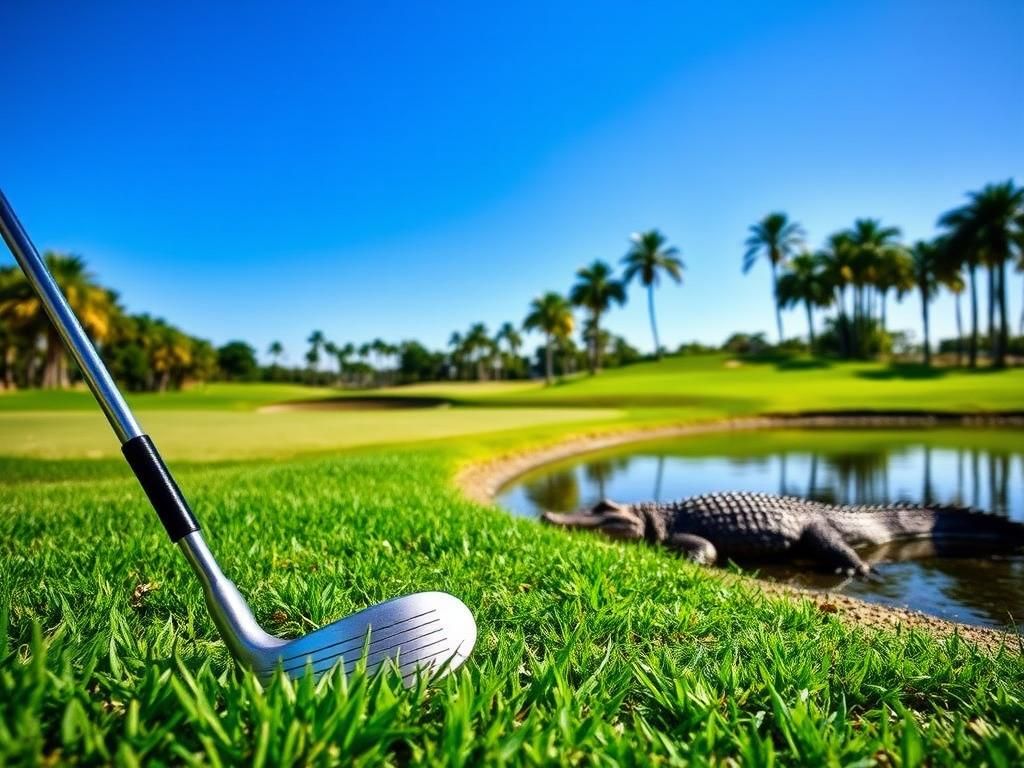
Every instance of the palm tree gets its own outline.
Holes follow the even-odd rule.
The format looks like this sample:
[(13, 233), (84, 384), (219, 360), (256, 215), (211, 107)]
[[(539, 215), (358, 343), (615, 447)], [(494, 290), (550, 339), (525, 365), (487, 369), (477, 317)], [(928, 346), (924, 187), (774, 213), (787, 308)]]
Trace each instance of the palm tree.
[(781, 307), (778, 301), (778, 271), (788, 260), (796, 249), (802, 245), (804, 232), (797, 222), (791, 222), (785, 212), (773, 212), (764, 217), (761, 221), (749, 228), (751, 233), (745, 242), (747, 248), (743, 261), (743, 272), (747, 273), (762, 255), (771, 264), (773, 296), (775, 296), (777, 329), (779, 342), (783, 342), (783, 330)]
[(284, 345), (279, 341), (276, 340), (271, 342), (267, 349), (267, 353), (271, 358), (271, 378), (276, 379), (280, 368), (279, 363), (284, 354)]
[(273, 364), (276, 368), (284, 354), (284, 345), (279, 341), (274, 340), (270, 344), (267, 351), (272, 360)]
[(513, 364), (518, 371), (518, 365), (517, 363), (519, 350), (522, 345), (522, 338), (515, 326), (510, 322), (504, 322), (493, 339), (497, 348), (503, 341), (506, 345), (508, 350), (508, 357), (503, 367), (507, 375), (512, 372)]
[[(41, 386), (48, 388), (62, 388), (68, 384), (67, 358), (58, 333), (49, 321), (39, 300), (23, 274), (19, 271), (4, 280), (0, 298), (0, 319), (11, 328), (33, 338), (45, 336), (45, 361)], [(84, 260), (78, 255), (47, 252), (43, 256), (53, 277), (87, 333), (98, 343), (104, 341), (111, 329), (113, 318), (117, 311), (116, 296), (96, 283), (93, 274), (87, 270)]]
[(963, 271), (964, 263), (961, 252), (954, 247), (949, 236), (939, 236), (932, 242), (935, 248), (934, 261), (934, 269), (937, 283), (948, 290), (954, 295), (955, 303), (955, 316), (957, 333), (956, 340), (956, 362), (958, 366), (962, 364), (964, 335), (963, 331), (961, 297), (966, 288)]
[(470, 359), (476, 363), (477, 380), (482, 381), (486, 379), (486, 361), (494, 347), (485, 323), (475, 323), (469, 329), (463, 340), (463, 347)]
[(378, 374), (382, 373), (385, 367), (386, 363), (385, 359), (387, 354), (387, 343), (382, 339), (378, 337), (373, 340), (370, 344), (370, 348), (374, 356), (375, 362), (374, 366), (377, 370)]
[(306, 359), (310, 367), (315, 370), (318, 367), (320, 359), (320, 352), (326, 343), (326, 336), (320, 331), (315, 329), (306, 341), (310, 344), (310, 348), (306, 355)]
[(524, 329), (541, 331), (545, 338), (545, 380), (549, 386), (553, 380), (553, 353), (555, 340), (565, 340), (572, 333), (574, 321), (570, 304), (564, 297), (555, 292), (549, 292), (532, 301), (527, 315), (524, 321)]
[(336, 357), (339, 369), (339, 377), (344, 381), (344, 372), (348, 364), (348, 360), (357, 352), (352, 342), (347, 342), (336, 349)]
[(815, 347), (815, 337), (813, 319), (813, 308), (828, 306), (832, 301), (829, 288), (823, 277), (820, 260), (812, 253), (805, 251), (793, 257), (788, 263), (787, 269), (778, 280), (776, 300), (778, 305), (788, 309), (802, 302), (806, 310), (808, 326), (809, 348), (813, 355)]
[[(1024, 243), (1018, 245), (1019, 254), (1016, 266), (1016, 270), (1024, 275)], [(1024, 337), (1024, 298), (1022, 300), (1019, 334)], [(1017, 219), (1017, 230), (1024, 232), (1024, 211)], [(1024, 285), (1024, 280), (1021, 284)]]
[(357, 354), (363, 364), (369, 367), (369, 361), (372, 350), (372, 345), (368, 342), (363, 342), (357, 349)]
[(396, 344), (385, 342), (383, 352), (386, 359), (389, 372), (387, 376), (389, 383), (393, 382), (396, 370), (399, 365), (399, 359), (400, 347)]
[(596, 260), (592, 264), (577, 271), (577, 281), (570, 291), (569, 298), (572, 304), (589, 310), (592, 324), (590, 350), (590, 373), (595, 374), (600, 366), (600, 316), (615, 303), (621, 306), (626, 300), (626, 292), (624, 284), (619, 280), (614, 278), (612, 268), (604, 262)]
[(339, 345), (331, 341), (327, 341), (324, 345), (324, 350), (327, 354), (335, 359), (338, 370), (338, 384), (341, 385), (343, 381), (344, 373), (348, 358), (353, 354), (354, 350), (352, 343), (347, 343), (343, 345)]
[(0, 320), (0, 388), (7, 389), (14, 389), (14, 363), (17, 349), (14, 332), (4, 323)]
[[(1005, 366), (1009, 331), (1007, 312), (1006, 265), (1015, 259), (1024, 258), (1024, 187), (1018, 187), (1012, 179), (1002, 183), (986, 185), (982, 190), (968, 194), (969, 202), (963, 206), (948, 212), (940, 218), (940, 224), (950, 230), (951, 242), (962, 249), (971, 273), (972, 287), (972, 310), (976, 316), (976, 289), (974, 283), (974, 269), (980, 264), (989, 268), (990, 334), (993, 342), (994, 364), (999, 367)], [(998, 328), (994, 321), (998, 309)]]
[(640, 283), (648, 289), (648, 306), (656, 357), (661, 359), (661, 348), (658, 336), (654, 303), (654, 288), (658, 285), (661, 273), (665, 273), (677, 284), (682, 281), (682, 274), (685, 266), (678, 256), (678, 248), (667, 245), (667, 240), (657, 229), (631, 235), (631, 247), (622, 261), (625, 265), (623, 281), (627, 286), (635, 279), (639, 279)]
[(455, 377), (461, 379), (462, 377), (462, 366), (464, 353), (463, 340), (461, 333), (457, 331), (453, 331), (449, 338), (448, 345), (452, 350), (451, 355), (451, 362), (455, 370)]
[[(0, 314), (0, 368), (3, 372), (0, 376), (0, 385), (5, 389), (13, 389), (15, 385), (14, 370), (19, 340), (12, 324)], [(20, 278), (13, 267), (0, 267), (0, 297), (4, 296), (10, 285)]]
[(914, 244), (911, 254), (913, 279), (920, 294), (922, 309), (923, 337), (923, 359), (926, 366), (930, 365), (931, 361), (929, 316), (929, 304), (937, 289), (938, 247), (935, 243), (919, 241)]
[(897, 301), (901, 301), (905, 294), (914, 289), (916, 283), (911, 255), (901, 246), (891, 246), (882, 250), (879, 254), (874, 273), (874, 284), (879, 293), (881, 301), (880, 324), (882, 332), (886, 331), (887, 321), (886, 305), (887, 295), (890, 290), (895, 292)]
[(900, 231), (897, 227), (883, 226), (879, 220), (863, 218), (855, 221), (853, 227), (847, 232), (852, 250), (852, 281), (855, 289), (854, 322), (862, 327), (872, 314), (869, 307), (869, 297), (866, 290), (876, 285), (886, 253), (898, 246)]
[(828, 237), (825, 247), (816, 256), (820, 269), (820, 273), (826, 288), (831, 290), (838, 308), (838, 335), (842, 356), (849, 357), (857, 342), (851, 335), (853, 330), (846, 307), (846, 292), (853, 279), (853, 248), (847, 232), (837, 232)]
[(151, 347), (151, 358), (153, 371), (156, 375), (156, 391), (165, 392), (173, 382), (176, 386), (192, 363), (190, 338), (158, 317), (149, 330), (152, 336)]

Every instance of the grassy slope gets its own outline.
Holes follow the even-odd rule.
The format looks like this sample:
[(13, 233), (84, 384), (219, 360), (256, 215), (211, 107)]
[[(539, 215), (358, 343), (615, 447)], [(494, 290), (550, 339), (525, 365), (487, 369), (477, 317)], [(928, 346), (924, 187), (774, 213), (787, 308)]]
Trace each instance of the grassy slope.
[[(929, 409), (939, 411), (1024, 410), (1024, 368), (1002, 373), (985, 370), (976, 372), (928, 370), (913, 366), (892, 368), (875, 363), (827, 363), (801, 359), (776, 363), (745, 363), (738, 365), (723, 355), (680, 357), (604, 372), (598, 377), (581, 377), (562, 385), (548, 388), (520, 388), (507, 392), (490, 390), (478, 393), (454, 387), (449, 391), (452, 397), (468, 401), (535, 405), (612, 406), (636, 409), (699, 406), (711, 406), (725, 413), (766, 412), (790, 412), (815, 409)], [(443, 389), (434, 388), (432, 394), (443, 394)]]
[[(300, 632), (376, 600), (415, 589), (446, 588), (474, 607), (480, 629), (478, 649), (464, 672), (431, 694), (398, 691), (392, 681), (327, 681), (318, 688), (275, 682), (265, 691), (231, 667), (201, 604), (202, 596), (129, 478), (87, 479), (98, 462), (10, 459), (30, 482), (12, 482), (0, 493), (0, 627), (0, 761), (15, 759), (221, 761), (275, 765), (359, 756), (369, 763), (591, 760), (598, 754), (622, 763), (733, 758), (761, 765), (774, 753), (785, 763), (825, 764), (877, 760), (909, 765), (925, 754), (934, 762), (1019, 763), (1024, 756), (1024, 663), (1011, 652), (995, 656), (914, 633), (882, 634), (851, 629), (830, 616), (753, 592), (720, 573), (698, 569), (652, 549), (562, 534), (466, 502), (449, 485), (459, 461), (581, 429), (579, 422), (486, 433), (488, 419), (478, 419), (476, 434), (388, 449), (351, 447), (347, 454), (206, 469), (195, 463), (181, 477), (219, 556), (266, 624), (286, 633)], [(553, 390), (591, 407), (595, 390), (645, 389), (635, 369)], [(1020, 409), (1021, 378), (1015, 373), (965, 378), (985, 383), (989, 409)], [(625, 420), (691, 418), (714, 409), (631, 408)], [(932, 382), (917, 406), (937, 409), (954, 399)], [(761, 392), (738, 393), (756, 401), (784, 388), (758, 369)], [(901, 382), (870, 380), (874, 399), (887, 400)], [(648, 387), (672, 394), (682, 387), (663, 380)], [(538, 405), (554, 394), (517, 394)], [(402, 411), (414, 423), (427, 412)]]

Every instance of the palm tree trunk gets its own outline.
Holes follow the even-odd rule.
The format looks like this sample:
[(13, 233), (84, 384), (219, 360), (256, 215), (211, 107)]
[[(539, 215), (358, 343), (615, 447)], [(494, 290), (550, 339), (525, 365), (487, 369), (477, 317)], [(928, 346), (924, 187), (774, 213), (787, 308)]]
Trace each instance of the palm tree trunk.
[(929, 317), (928, 302), (929, 298), (927, 289), (922, 286), (921, 294), (924, 343), (923, 347), (924, 361), (925, 366), (929, 366), (931, 361), (930, 348), (929, 321)]
[(963, 331), (961, 297), (961, 293), (959, 290), (955, 295), (956, 326), (957, 330), (956, 356), (956, 363), (958, 367), (962, 365), (963, 351)]
[(809, 350), (812, 355), (814, 354), (815, 344), (815, 338), (813, 320), (813, 310), (810, 301), (805, 301), (806, 312), (807, 316), (809, 339)]
[(996, 284), (995, 267), (990, 265), (987, 269), (988, 275), (988, 294), (987, 313), (988, 319), (988, 336), (989, 352), (992, 360), (996, 357), (996, 338), (995, 317), (996, 297), (997, 293)]
[(3, 388), (11, 391), (14, 387), (14, 366), (16, 355), (16, 348), (12, 345), (8, 345), (4, 350), (3, 361)]
[(880, 320), (881, 330), (884, 334), (886, 332), (887, 318), (887, 291), (880, 291)]
[[(1019, 328), (1019, 334), (1024, 337), (1024, 298), (1022, 298), (1022, 305), (1020, 321)], [(1024, 263), (1021, 263), (1021, 268), (1024, 269)], [(1022, 280), (1022, 286), (1024, 286), (1024, 280)]]
[(996, 359), (995, 363), (997, 367), (1005, 367), (1008, 344), (1008, 327), (1006, 277), (1006, 263), (1004, 259), (999, 265), (997, 276), (997, 292), (999, 308), (999, 325), (997, 333), (998, 337), (996, 348)]
[(546, 371), (545, 376), (546, 384), (551, 385), (553, 378), (553, 340), (551, 334), (546, 334), (545, 355)]
[(846, 301), (845, 303), (846, 290), (845, 286), (840, 286), (836, 291), (838, 310), (839, 325), (838, 340), (840, 348), (840, 356), (844, 358), (849, 357), (849, 323), (846, 310)]
[(42, 389), (60, 388), (60, 378), (59, 364), (63, 351), (60, 340), (55, 329), (50, 328), (47, 332), (46, 337), (45, 360), (42, 378)]
[(778, 289), (777, 266), (774, 260), (771, 265), (772, 269), (773, 291), (773, 296), (775, 305), (778, 339), (780, 345), (783, 341), (783, 327), (781, 311), (781, 307), (778, 295)]
[(850, 357), (855, 357), (859, 356), (859, 333), (861, 290), (859, 286), (854, 285), (852, 293), (852, 320), (849, 325), (850, 335)]
[(655, 353), (656, 359), (661, 360), (661, 348), (657, 328), (654, 303), (654, 287), (652, 282), (648, 287), (648, 299), (649, 313), (655, 349)]
[(590, 371), (591, 375), (595, 375), (600, 365), (599, 337), (600, 333), (599, 321), (600, 319), (600, 313), (595, 311), (593, 314), (593, 332), (591, 340), (591, 362)]
[(969, 346), (969, 365), (972, 369), (977, 367), (978, 341), (978, 319), (976, 267), (972, 264), (969, 269), (969, 275), (971, 295), (971, 336)]

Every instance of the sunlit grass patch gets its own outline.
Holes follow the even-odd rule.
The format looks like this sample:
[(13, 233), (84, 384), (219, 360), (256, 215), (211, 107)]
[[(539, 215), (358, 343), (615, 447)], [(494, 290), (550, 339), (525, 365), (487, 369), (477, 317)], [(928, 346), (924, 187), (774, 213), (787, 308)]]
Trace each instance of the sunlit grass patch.
[(849, 764), (873, 759), (913, 765), (919, 753), (936, 762), (1018, 762), (1023, 757), (1024, 663), (1014, 650), (991, 656), (955, 639), (854, 630), (810, 605), (769, 597), (726, 574), (701, 569), (660, 551), (552, 530), (471, 504), (451, 490), (452, 450), (412, 449), (185, 472), (182, 479), (218, 555), (269, 629), (292, 635), (388, 597), (425, 588), (451, 591), (473, 608), (481, 632), (478, 646), (464, 670), (432, 691), (403, 691), (394, 680), (272, 683), (266, 689), (234, 669), (205, 610), (199, 588), (129, 479), (10, 487), (0, 501), (0, 604), (6, 629), (0, 635), (0, 757), (5, 760), (161, 761), (276, 764), (361, 760), (367, 763), (589, 762), (599, 755), (618, 762), (738, 760), (757, 763)]

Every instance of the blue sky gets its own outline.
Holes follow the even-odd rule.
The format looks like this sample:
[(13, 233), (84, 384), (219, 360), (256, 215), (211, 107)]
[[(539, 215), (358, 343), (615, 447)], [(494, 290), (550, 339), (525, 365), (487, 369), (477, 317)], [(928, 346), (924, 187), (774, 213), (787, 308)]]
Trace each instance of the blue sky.
[[(618, 262), (633, 230), (658, 226), (681, 248), (688, 269), (684, 286), (662, 288), (657, 297), (662, 342), (720, 341), (734, 329), (771, 331), (773, 321), (767, 268), (742, 276), (740, 263), (747, 226), (770, 210), (783, 209), (806, 226), (812, 246), (861, 215), (901, 226), (908, 239), (932, 236), (936, 216), (988, 181), (1024, 178), (1024, 72), (1018, 57), (1024, 17), (1022, 2), (518, 3), (501, 7), (487, 3), (159, 4), (38, 4), (16, 0), (3, 10), (0, 67), (5, 74), (0, 182), (40, 247), (78, 251), (133, 311), (150, 311), (215, 342), (244, 337), (261, 350), (278, 338), (297, 362), (314, 327), (339, 341), (415, 337), (437, 346), (474, 321), (520, 321), (531, 298), (548, 289), (567, 291), (577, 268), (597, 258)], [(643, 296), (637, 291), (606, 323), (645, 349), (651, 345)], [(919, 304), (912, 298), (890, 312), (892, 327), (918, 329)], [(952, 301), (935, 305), (937, 331), (952, 333)], [(802, 312), (786, 314), (787, 335), (806, 332)], [(1010, 316), (1020, 313), (1020, 281), (1014, 278)]]

